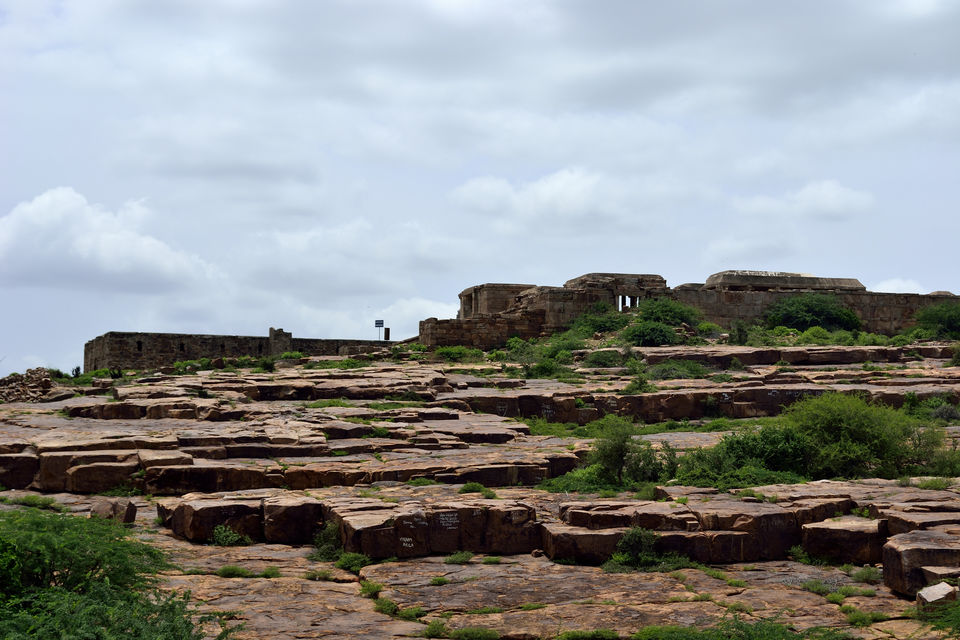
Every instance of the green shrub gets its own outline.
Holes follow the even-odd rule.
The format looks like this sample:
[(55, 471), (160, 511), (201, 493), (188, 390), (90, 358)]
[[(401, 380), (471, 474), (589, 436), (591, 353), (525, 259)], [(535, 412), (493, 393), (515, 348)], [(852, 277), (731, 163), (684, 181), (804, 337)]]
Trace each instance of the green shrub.
[(660, 298), (639, 301), (636, 309), (641, 318), (645, 321), (657, 322), (672, 326), (679, 326), (683, 323), (694, 328), (701, 321), (701, 314), (698, 309), (670, 299)]
[(464, 611), (465, 614), (482, 615), (497, 613), (503, 612), (503, 608), (499, 607), (486, 606)]
[(451, 554), (444, 559), (444, 563), (449, 564), (467, 564), (472, 558), (474, 554), (469, 551), (458, 551)]
[(449, 579), (443, 576), (435, 576), (431, 578), (430, 583), (431, 586), (442, 586), (450, 583)]
[(931, 332), (937, 337), (955, 339), (960, 338), (960, 302), (952, 301), (947, 301), (926, 307), (917, 312), (916, 319), (920, 327)]
[(626, 314), (619, 312), (612, 306), (606, 303), (595, 303), (588, 312), (575, 319), (571, 325), (571, 331), (580, 337), (588, 338), (597, 333), (606, 333), (620, 330), (628, 324), (630, 320)]
[(305, 356), (302, 352), (298, 351), (289, 351), (287, 352), (283, 352), (279, 357), (280, 360), (298, 360), (304, 358)]
[(429, 622), (421, 635), (426, 638), (447, 638), (450, 632), (442, 620), (436, 619)]
[(477, 482), (466, 482), (457, 492), (461, 494), (474, 493), (480, 493), (485, 499), (495, 499), (497, 496), (494, 491)]
[(960, 367), (960, 343), (955, 343), (952, 347), (952, 354), (950, 359), (947, 364), (947, 366), (954, 367)]
[(634, 439), (637, 429), (628, 419), (610, 414), (594, 422), (600, 432), (594, 443), (594, 449), (591, 456), (591, 462), (600, 466), (606, 476), (615, 487), (621, 487), (626, 482), (645, 482), (671, 478), (675, 472), (677, 464), (675, 451), (667, 445), (663, 445), (659, 451), (653, 449), (649, 442)]
[(661, 322), (643, 320), (624, 329), (620, 336), (630, 344), (637, 346), (656, 346), (671, 345), (679, 343), (680, 339), (672, 327)]
[(872, 403), (858, 396), (829, 393), (793, 404), (783, 412), (786, 427), (795, 429), (816, 447), (810, 447), (806, 473), (810, 478), (855, 477), (877, 476), (891, 478), (898, 477), (911, 466), (926, 463), (943, 442), (943, 431), (925, 425), (905, 413), (880, 404)]
[(280, 570), (276, 567), (271, 566), (264, 569), (258, 576), (258, 577), (271, 579), (279, 577), (281, 576)]
[(837, 297), (829, 294), (805, 293), (782, 299), (769, 307), (764, 315), (765, 324), (769, 328), (783, 326), (804, 331), (812, 327), (819, 326), (831, 332), (838, 329), (857, 330), (861, 328), (861, 321), (852, 310), (844, 306)]
[(343, 552), (335, 563), (335, 567), (355, 573), (358, 573), (360, 569), (374, 563), (366, 554), (351, 552)]
[(639, 527), (633, 527), (625, 532), (617, 544), (617, 550), (603, 566), (604, 571), (613, 573), (638, 570), (645, 571), (672, 572), (684, 568), (694, 567), (705, 568), (682, 555), (674, 553), (659, 553), (655, 550), (656, 544), (660, 536), (657, 532)]
[(818, 326), (814, 326), (804, 330), (797, 339), (797, 344), (806, 345), (810, 344), (817, 345), (823, 345), (836, 344), (833, 335), (828, 331), (822, 327)]
[(236, 565), (225, 565), (217, 570), (215, 573), (218, 577), (227, 578), (249, 578), (254, 577), (255, 574), (250, 570)]
[(225, 620), (229, 618), (229, 613), (198, 615), (190, 605), (189, 594), (163, 593), (156, 590), (147, 594), (136, 592), (126, 592), (102, 583), (82, 594), (59, 588), (46, 589), (35, 594), (28, 603), (0, 605), (0, 637), (12, 639), (82, 638), (99, 639), (152, 640), (163, 638), (182, 640), (201, 640), (212, 637), (201, 628), (208, 622), (218, 622), (221, 630), (215, 637), (219, 640), (234, 636), (242, 626), (227, 629)]
[(638, 395), (644, 393), (648, 393), (657, 392), (659, 389), (648, 380), (646, 376), (641, 374), (639, 375), (624, 388), (622, 393), (626, 395)]
[(384, 588), (383, 584), (371, 581), (360, 580), (360, 594), (364, 597), (376, 599)]
[(482, 564), (486, 565), (490, 565), (501, 564), (501, 560), (502, 560), (500, 556), (487, 556), (482, 559)]
[(584, 364), (589, 367), (602, 368), (620, 367), (623, 363), (623, 358), (620, 352), (613, 350), (592, 351), (585, 359)]
[(876, 567), (870, 566), (864, 566), (864, 567), (852, 570), (849, 574), (853, 581), (870, 584), (877, 584), (882, 581), (882, 571)]
[(414, 607), (399, 610), (396, 615), (399, 619), (411, 621), (415, 621), (427, 614), (427, 612), (423, 607), (418, 606)]
[(246, 546), (252, 544), (253, 540), (246, 534), (242, 534), (225, 525), (221, 524), (214, 527), (210, 541), (211, 544), (218, 546)]
[(525, 603), (520, 605), (519, 609), (523, 611), (537, 610), (541, 609), (546, 608), (547, 605), (543, 603)]
[(315, 549), (308, 557), (311, 561), (330, 562), (338, 560), (342, 554), (342, 543), (338, 524), (330, 520), (315, 534), (313, 542)]
[[(351, 358), (344, 358), (342, 359), (333, 359), (312, 361), (303, 366), (306, 369), (342, 369), (346, 370), (367, 367), (370, 363), (364, 361)], [(272, 371), (272, 368), (267, 370)]]
[(479, 362), (483, 361), (485, 357), (483, 352), (479, 349), (467, 347), (462, 345), (446, 346), (439, 347), (434, 351), (434, 355), (439, 359), (448, 362)]
[(680, 359), (669, 359), (660, 363), (651, 366), (647, 368), (647, 375), (654, 380), (677, 379), (687, 379), (704, 378), (709, 375), (709, 371), (705, 366), (698, 362), (692, 360)]
[(399, 607), (397, 603), (387, 598), (376, 598), (374, 601), (375, 611), (391, 616), (396, 615), (399, 611)]
[(311, 570), (306, 572), (303, 576), (304, 579), (314, 581), (333, 581), (333, 573), (329, 570)]

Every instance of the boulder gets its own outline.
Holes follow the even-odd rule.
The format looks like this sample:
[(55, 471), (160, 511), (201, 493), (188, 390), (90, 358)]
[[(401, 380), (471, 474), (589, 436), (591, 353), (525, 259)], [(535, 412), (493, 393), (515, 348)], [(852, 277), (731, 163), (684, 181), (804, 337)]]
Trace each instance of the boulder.
[(261, 499), (207, 499), (185, 500), (173, 507), (170, 527), (175, 534), (194, 542), (207, 542), (212, 538), (214, 529), (217, 525), (226, 526), (240, 534), (249, 536), (252, 540), (263, 540), (263, 512)]
[(940, 582), (926, 587), (917, 592), (916, 601), (918, 608), (923, 609), (928, 609), (944, 603), (956, 601), (958, 588), (945, 582)]
[(911, 597), (928, 584), (924, 567), (960, 567), (960, 538), (955, 534), (956, 528), (942, 527), (937, 529), (917, 530), (892, 536), (882, 548), (882, 555), (884, 582), (892, 590)]
[(70, 467), (66, 473), (66, 491), (74, 493), (99, 493), (113, 489), (130, 485), (132, 480), (132, 475), (140, 468), (137, 459), (120, 462), (97, 462), (89, 464), (82, 464)]
[(93, 501), (90, 508), (89, 517), (98, 517), (108, 519), (113, 519), (123, 523), (132, 523), (136, 519), (137, 507), (130, 499), (118, 497), (119, 498), (99, 498)]
[(38, 456), (33, 453), (20, 453), (0, 454), (0, 485), (9, 489), (24, 489), (32, 483), (39, 468)]
[(306, 496), (280, 495), (263, 499), (263, 529), (264, 539), (268, 542), (286, 544), (304, 544), (310, 542), (323, 520), (323, 506), (320, 501)]
[(802, 528), (802, 546), (812, 556), (826, 558), (839, 562), (861, 565), (879, 563), (882, 558), (882, 548), (887, 538), (886, 520), (861, 518), (854, 516), (845, 516), (840, 518), (805, 524)]
[(155, 495), (174, 495), (192, 492), (202, 492), (209, 493), (263, 488), (269, 486), (263, 469), (246, 465), (236, 465), (212, 463), (204, 466), (192, 465), (155, 466), (146, 469), (146, 491)]
[(626, 529), (622, 528), (612, 528), (597, 530), (578, 527), (556, 522), (545, 522), (540, 524), (542, 550), (552, 560), (572, 560), (580, 563), (599, 564), (607, 560), (616, 550), (616, 546)]
[(64, 491), (67, 487), (67, 471), (70, 467), (98, 463), (121, 463), (132, 459), (136, 460), (137, 452), (129, 450), (81, 450), (65, 451), (43, 452), (39, 454), (39, 468), (33, 486), (40, 491)]

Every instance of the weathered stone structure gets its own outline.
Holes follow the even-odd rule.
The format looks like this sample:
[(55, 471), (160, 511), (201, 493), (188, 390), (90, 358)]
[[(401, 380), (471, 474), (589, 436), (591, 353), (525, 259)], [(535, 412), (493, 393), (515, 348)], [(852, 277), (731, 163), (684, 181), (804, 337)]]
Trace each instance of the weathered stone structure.
[(347, 355), (377, 348), (389, 347), (394, 342), (374, 340), (294, 338), (291, 333), (280, 329), (270, 328), (267, 337), (245, 336), (126, 332), (109, 332), (86, 342), (84, 350), (84, 372), (103, 368), (144, 369), (167, 366), (177, 361), (205, 358), (253, 356), (276, 356), (285, 352), (298, 351), (308, 355)]
[(684, 284), (671, 289), (660, 275), (592, 273), (567, 281), (562, 287), (536, 286), (517, 284), (483, 284), (468, 288), (460, 294), (461, 307), (457, 318), (448, 320), (428, 319), (420, 322), (419, 341), (429, 346), (462, 344), (487, 349), (503, 345), (508, 338), (515, 336), (528, 339), (551, 334), (562, 329), (597, 302), (604, 302), (622, 311), (635, 306), (642, 299), (668, 297), (701, 310), (705, 320), (730, 328), (736, 321), (752, 322), (761, 317), (772, 304), (784, 298), (806, 292), (830, 293), (837, 296), (843, 304), (854, 310), (868, 331), (891, 334), (911, 325), (918, 309), (943, 301), (958, 299), (952, 293), (910, 294), (869, 292), (858, 280), (846, 278), (819, 278), (807, 274), (753, 271), (725, 271), (710, 276), (704, 284)]

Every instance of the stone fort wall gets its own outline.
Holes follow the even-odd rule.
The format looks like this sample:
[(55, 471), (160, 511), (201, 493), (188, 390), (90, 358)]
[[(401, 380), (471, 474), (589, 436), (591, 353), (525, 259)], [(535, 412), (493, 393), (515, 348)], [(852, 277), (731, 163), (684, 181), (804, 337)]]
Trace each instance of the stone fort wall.
[(705, 319), (729, 329), (736, 321), (753, 322), (762, 317), (767, 308), (779, 300), (805, 292), (831, 293), (858, 315), (867, 331), (891, 335), (910, 326), (917, 311), (929, 305), (959, 299), (951, 293), (909, 294), (869, 292), (858, 280), (845, 278), (818, 278), (804, 274), (746, 271), (729, 271), (711, 275), (704, 284), (686, 284), (670, 289), (661, 276), (650, 274), (587, 274), (566, 282), (562, 287), (486, 284), (468, 288), (460, 294), (461, 306), (457, 319), (443, 320), (432, 318), (420, 322), (419, 340), (429, 346), (468, 345), (485, 349), (501, 346), (512, 336), (528, 339), (551, 334), (562, 329), (597, 302), (605, 302), (620, 310), (630, 309), (644, 299), (665, 296), (700, 309)]
[(176, 361), (206, 358), (252, 356), (276, 356), (288, 351), (299, 351), (307, 355), (349, 355), (378, 348), (388, 347), (394, 343), (390, 341), (334, 339), (294, 338), (290, 332), (271, 328), (267, 337), (250, 336), (128, 332), (109, 332), (86, 342), (84, 350), (84, 372), (105, 368), (142, 370), (172, 365)]

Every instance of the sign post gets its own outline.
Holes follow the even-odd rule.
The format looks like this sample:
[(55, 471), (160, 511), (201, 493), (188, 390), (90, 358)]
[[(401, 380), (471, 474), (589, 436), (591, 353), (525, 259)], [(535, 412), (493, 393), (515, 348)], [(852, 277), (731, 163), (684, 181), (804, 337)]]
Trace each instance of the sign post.
[(381, 330), (384, 326), (384, 320), (375, 320), (375, 326), (378, 330), (378, 342), (380, 339), (380, 332)]

